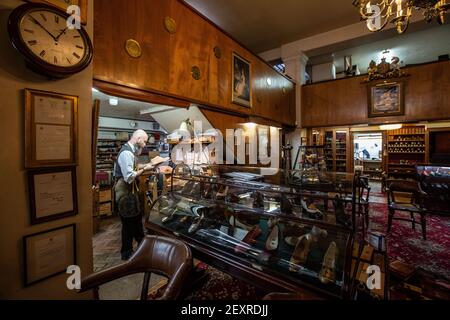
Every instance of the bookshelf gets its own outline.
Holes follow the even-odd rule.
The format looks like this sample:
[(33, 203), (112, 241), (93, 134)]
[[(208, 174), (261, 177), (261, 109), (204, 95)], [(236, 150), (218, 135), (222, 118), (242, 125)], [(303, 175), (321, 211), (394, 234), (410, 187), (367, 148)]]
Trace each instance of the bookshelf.
[(388, 165), (387, 173), (389, 178), (408, 179), (415, 179), (417, 174), (415, 167), (418, 164), (426, 162), (427, 146), (427, 138), (425, 126), (412, 126), (410, 127), (404, 127), (400, 129), (388, 131), (387, 136), (387, 145), (388, 157), (387, 161)]

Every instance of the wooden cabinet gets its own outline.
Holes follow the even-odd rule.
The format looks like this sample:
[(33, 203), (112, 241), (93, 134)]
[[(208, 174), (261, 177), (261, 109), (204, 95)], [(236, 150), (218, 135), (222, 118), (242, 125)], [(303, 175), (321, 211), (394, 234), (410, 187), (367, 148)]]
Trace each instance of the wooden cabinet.
[(311, 130), (311, 142), (314, 144), (324, 145), (324, 153), (327, 171), (332, 172), (352, 172), (351, 163), (351, 156), (350, 133), (348, 128), (317, 128)]
[(388, 131), (387, 136), (387, 145), (388, 151), (387, 170), (388, 178), (415, 179), (417, 175), (415, 165), (427, 162), (427, 151), (428, 147), (426, 131), (424, 126), (412, 126), (410, 127), (404, 127), (400, 129)]

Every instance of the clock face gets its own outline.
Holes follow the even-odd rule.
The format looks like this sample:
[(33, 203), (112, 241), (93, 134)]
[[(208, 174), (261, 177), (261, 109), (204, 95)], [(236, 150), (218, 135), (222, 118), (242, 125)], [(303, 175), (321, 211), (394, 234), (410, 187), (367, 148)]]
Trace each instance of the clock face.
[(86, 55), (87, 47), (80, 31), (76, 29), (71, 30), (67, 28), (65, 17), (54, 12), (43, 10), (36, 10), (26, 14), (22, 19), (19, 29), (22, 38), (25, 44), (32, 53), (38, 58), (49, 64), (65, 67), (75, 66), (81, 62), (83, 57)]
[(84, 29), (69, 29), (67, 25), (67, 15), (63, 12), (57, 9), (45, 5), (27, 4), (16, 9), (10, 17), (9, 26), (12, 41), (14, 45), (27, 59), (36, 70), (45, 74), (56, 77), (63, 77), (80, 71), (89, 65), (92, 58), (92, 45), (88, 36)]

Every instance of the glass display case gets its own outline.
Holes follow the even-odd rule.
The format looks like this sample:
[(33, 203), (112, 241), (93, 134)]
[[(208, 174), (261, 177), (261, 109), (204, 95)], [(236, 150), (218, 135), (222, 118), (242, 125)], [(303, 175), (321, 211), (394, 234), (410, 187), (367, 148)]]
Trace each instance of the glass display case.
[(418, 165), (416, 168), (419, 180), (422, 190), (428, 194), (425, 198), (425, 207), (429, 210), (438, 213), (443, 213), (450, 214), (450, 166), (426, 165)]
[(351, 229), (342, 222), (344, 218), (339, 216), (338, 210), (321, 208), (320, 200), (327, 203), (335, 199), (312, 191), (264, 182), (193, 174), (187, 166), (177, 165), (172, 176), (172, 192), (159, 198), (154, 203), (146, 220), (146, 226), (149, 231), (165, 235), (175, 235), (189, 244), (195, 253), (215, 259), (218, 267), (227, 270), (231, 268), (238, 269), (237, 276), (243, 276), (246, 280), (253, 279), (252, 283), (263, 288), (268, 284), (289, 290), (311, 290), (329, 297), (342, 298), (348, 291), (347, 284), (350, 266), (353, 240)]

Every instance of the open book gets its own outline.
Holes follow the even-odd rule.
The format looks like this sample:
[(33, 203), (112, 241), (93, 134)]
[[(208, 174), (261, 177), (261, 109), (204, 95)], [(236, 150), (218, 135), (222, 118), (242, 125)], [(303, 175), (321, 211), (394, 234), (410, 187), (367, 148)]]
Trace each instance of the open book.
[(155, 156), (157, 157), (152, 158), (150, 162), (153, 166), (156, 166), (162, 163), (169, 161), (170, 159), (169, 157), (165, 157), (165, 158), (159, 156)]

